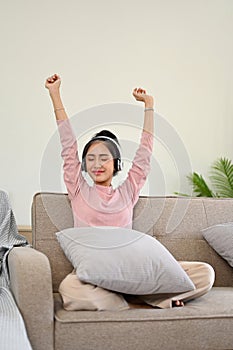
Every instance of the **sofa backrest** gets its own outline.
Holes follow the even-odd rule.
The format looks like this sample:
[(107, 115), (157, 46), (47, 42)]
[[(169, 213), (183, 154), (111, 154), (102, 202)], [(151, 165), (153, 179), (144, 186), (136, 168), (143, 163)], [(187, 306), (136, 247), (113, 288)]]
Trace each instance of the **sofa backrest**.
[[(201, 261), (209, 263), (214, 267), (216, 274), (215, 286), (232, 286), (233, 276), (233, 268), (212, 249), (202, 237), (201, 229), (220, 223), (229, 222), (233, 222), (233, 199), (170, 197), (145, 197), (140, 197), (134, 211), (134, 217), (133, 228), (137, 230), (151, 235), (158, 239), (174, 256), (177, 260), (184, 261)], [(54, 291), (57, 291), (59, 285), (62, 280), (72, 269), (71, 263), (67, 260), (56, 238), (55, 233), (66, 228), (73, 227), (73, 218), (70, 203), (67, 194), (59, 193), (36, 193), (33, 199), (32, 208), (32, 231), (33, 247), (42, 252), (48, 257), (51, 265)]]

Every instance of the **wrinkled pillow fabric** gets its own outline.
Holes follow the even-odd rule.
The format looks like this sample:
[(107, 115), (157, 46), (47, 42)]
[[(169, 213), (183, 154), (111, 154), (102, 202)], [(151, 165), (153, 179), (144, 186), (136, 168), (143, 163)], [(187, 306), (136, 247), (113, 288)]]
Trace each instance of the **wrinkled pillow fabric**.
[(62, 297), (64, 310), (65, 309), (69, 311), (85, 310), (96, 311), (94, 310), (103, 311), (117, 311), (129, 309), (129, 306), (127, 302), (121, 294), (107, 290), (97, 286), (82, 282), (78, 278), (74, 269), (70, 274), (69, 273), (61, 283), (59, 287), (59, 292)]
[(233, 267), (233, 222), (230, 223), (218, 224), (207, 228), (202, 230), (202, 233), (204, 238), (208, 243), (222, 258), (226, 260), (231, 267)]
[(139, 295), (162, 293), (184, 292), (196, 289), (194, 284), (179, 264), (166, 248), (158, 241), (154, 238), (146, 234), (130, 229), (115, 227), (86, 227), (82, 228), (70, 228), (57, 233), (57, 238), (66, 256), (72, 264), (76, 271), (78, 278), (83, 282), (99, 286), (103, 288), (121, 293)]

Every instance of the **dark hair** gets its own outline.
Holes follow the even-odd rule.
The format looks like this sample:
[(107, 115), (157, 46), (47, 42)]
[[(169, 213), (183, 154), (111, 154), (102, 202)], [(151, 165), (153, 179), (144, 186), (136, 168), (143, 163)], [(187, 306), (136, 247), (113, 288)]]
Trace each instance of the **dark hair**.
[(86, 171), (86, 157), (88, 150), (91, 145), (97, 141), (103, 141), (106, 146), (110, 152), (113, 157), (114, 164), (114, 168), (113, 175), (114, 177), (122, 168), (120, 146), (119, 142), (117, 138), (113, 133), (108, 130), (102, 130), (93, 136), (90, 141), (86, 144), (83, 150), (82, 157), (82, 170)]

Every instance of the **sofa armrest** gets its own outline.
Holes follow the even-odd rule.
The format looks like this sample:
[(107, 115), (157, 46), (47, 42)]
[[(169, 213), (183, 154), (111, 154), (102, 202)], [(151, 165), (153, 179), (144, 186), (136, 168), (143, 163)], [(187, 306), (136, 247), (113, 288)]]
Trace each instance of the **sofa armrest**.
[(23, 317), (29, 339), (34, 350), (48, 350), (53, 349), (54, 317), (54, 306), (52, 286), (52, 281), (50, 265), (48, 259), (44, 254), (29, 247), (15, 247), (10, 252), (8, 258), (8, 263), (10, 278), (10, 287), (18, 307)]

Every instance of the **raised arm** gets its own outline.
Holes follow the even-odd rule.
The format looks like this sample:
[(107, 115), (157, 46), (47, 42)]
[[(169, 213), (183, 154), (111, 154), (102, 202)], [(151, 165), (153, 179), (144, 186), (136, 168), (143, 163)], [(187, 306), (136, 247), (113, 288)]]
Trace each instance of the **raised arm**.
[(125, 189), (125, 193), (127, 193), (130, 200), (134, 206), (138, 199), (139, 193), (145, 182), (150, 170), (150, 162), (153, 148), (154, 132), (154, 100), (152, 96), (146, 94), (146, 90), (139, 88), (135, 88), (133, 91), (133, 95), (137, 101), (141, 101), (144, 102), (145, 106), (143, 130), (141, 137), (140, 144), (137, 150), (127, 177), (122, 186), (122, 189)]
[(64, 107), (60, 94), (61, 79), (56, 73), (54, 75), (46, 79), (45, 86), (49, 91), (50, 95), (52, 101), (57, 122), (59, 131), (62, 148), (61, 154), (64, 162), (63, 165), (64, 175), (64, 179), (69, 196), (72, 199), (78, 192), (80, 188), (80, 182), (83, 180), (81, 170), (81, 163), (78, 156), (77, 141)]
[(45, 86), (49, 91), (50, 96), (53, 104), (55, 115), (57, 120), (64, 120), (68, 119), (61, 97), (60, 92), (61, 79), (59, 75), (55, 74), (54, 75), (46, 79)]
[(145, 107), (144, 118), (143, 131), (153, 134), (154, 134), (154, 100), (153, 96), (147, 94), (145, 89), (139, 88), (135, 88), (133, 91), (133, 95), (137, 101), (140, 101), (144, 103)]

